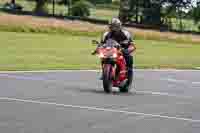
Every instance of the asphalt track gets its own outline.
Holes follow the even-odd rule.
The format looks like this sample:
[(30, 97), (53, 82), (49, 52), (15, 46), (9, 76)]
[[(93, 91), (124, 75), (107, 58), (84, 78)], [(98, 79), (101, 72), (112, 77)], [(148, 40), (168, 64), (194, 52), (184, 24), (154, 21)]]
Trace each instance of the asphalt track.
[(115, 93), (111, 94), (105, 94), (103, 91), (101, 81), (98, 80), (100, 73), (93, 71), (63, 71), (41, 72), (0, 72), (0, 133), (85, 133), (200, 133), (200, 71), (176, 71), (172, 70), (166, 71), (140, 70), (136, 70), (134, 79), (136, 91), (126, 94)]

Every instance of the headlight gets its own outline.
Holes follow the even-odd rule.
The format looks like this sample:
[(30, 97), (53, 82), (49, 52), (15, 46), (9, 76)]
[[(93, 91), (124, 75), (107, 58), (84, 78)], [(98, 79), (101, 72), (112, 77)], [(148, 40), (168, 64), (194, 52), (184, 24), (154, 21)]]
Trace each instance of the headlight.
[(102, 54), (101, 52), (99, 55), (100, 58), (103, 58), (104, 56), (103, 52)]
[(113, 58), (116, 58), (117, 56), (117, 54), (115, 52), (113, 55)]

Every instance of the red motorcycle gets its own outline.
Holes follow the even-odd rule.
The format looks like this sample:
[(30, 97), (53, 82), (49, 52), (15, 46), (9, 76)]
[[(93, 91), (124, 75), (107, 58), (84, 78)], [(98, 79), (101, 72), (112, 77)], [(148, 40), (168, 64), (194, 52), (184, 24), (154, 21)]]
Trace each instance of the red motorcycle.
[(101, 60), (102, 66), (102, 70), (103, 78), (102, 76), (104, 90), (107, 94), (108, 93), (112, 92), (112, 87), (118, 87), (121, 93), (122, 92), (128, 92), (130, 87), (128, 87), (127, 82), (128, 81), (127, 76), (128, 76), (125, 58), (124, 58), (122, 53), (120, 44), (115, 41), (116, 40), (109, 39), (106, 43), (102, 44), (95, 40), (93, 40), (93, 44), (97, 44), (97, 48), (96, 51), (92, 54), (96, 54)]

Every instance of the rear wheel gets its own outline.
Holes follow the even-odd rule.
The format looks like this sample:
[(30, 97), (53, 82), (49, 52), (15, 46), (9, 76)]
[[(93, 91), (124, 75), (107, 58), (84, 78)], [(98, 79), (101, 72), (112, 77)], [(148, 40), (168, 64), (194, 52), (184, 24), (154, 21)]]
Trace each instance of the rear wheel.
[(103, 69), (103, 84), (104, 90), (106, 93), (110, 93), (112, 90), (112, 65), (110, 64), (106, 64)]

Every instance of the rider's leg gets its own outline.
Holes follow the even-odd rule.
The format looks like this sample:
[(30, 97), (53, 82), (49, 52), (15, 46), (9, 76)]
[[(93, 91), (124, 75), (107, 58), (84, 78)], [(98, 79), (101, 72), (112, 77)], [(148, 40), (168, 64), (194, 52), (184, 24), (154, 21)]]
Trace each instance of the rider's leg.
[[(101, 73), (100, 80), (103, 80), (103, 71)], [(103, 70), (103, 65), (103, 61), (101, 61), (101, 70)]]
[(133, 56), (129, 55), (126, 55), (124, 56), (125, 58), (128, 71), (128, 84), (131, 88), (132, 85), (133, 79)]

